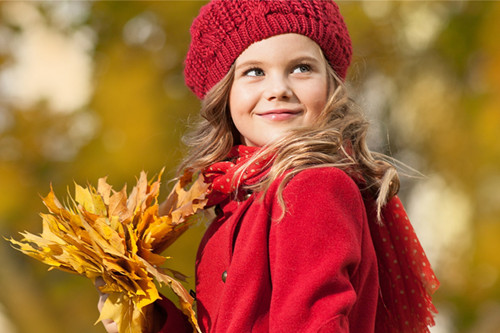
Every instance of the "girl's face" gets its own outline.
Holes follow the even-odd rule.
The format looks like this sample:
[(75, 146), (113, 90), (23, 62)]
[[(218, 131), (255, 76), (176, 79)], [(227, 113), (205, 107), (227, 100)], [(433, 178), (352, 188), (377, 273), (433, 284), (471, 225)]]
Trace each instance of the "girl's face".
[(235, 61), (235, 73), (229, 97), (229, 106), (232, 119), (241, 136), (242, 143), (249, 146), (263, 146), (283, 136), (289, 130), (299, 127), (313, 125), (326, 104), (328, 92), (327, 64), (319, 46), (306, 36), (291, 33), (276, 36), (257, 42), (249, 46)]

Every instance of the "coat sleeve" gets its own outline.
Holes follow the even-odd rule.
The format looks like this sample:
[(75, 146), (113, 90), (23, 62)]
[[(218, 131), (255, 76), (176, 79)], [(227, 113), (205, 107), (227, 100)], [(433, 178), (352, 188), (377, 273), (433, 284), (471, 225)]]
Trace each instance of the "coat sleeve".
[(366, 222), (365, 211), (360, 192), (352, 180), (341, 170), (335, 168), (307, 169), (297, 174), (286, 186), (283, 192), (287, 212), (281, 220), (277, 220), (281, 213), (281, 209), (275, 198), (269, 243), (272, 291), (269, 321), (271, 332), (349, 332), (348, 314), (356, 301), (356, 292), (353, 285), (361, 255), (363, 227)]
[(162, 296), (162, 298), (156, 301), (155, 305), (159, 307), (162, 318), (165, 321), (161, 329), (158, 333), (170, 333), (174, 332), (179, 333), (192, 333), (193, 329), (187, 317), (183, 314), (181, 310), (176, 307), (173, 302), (166, 298), (167, 297)]

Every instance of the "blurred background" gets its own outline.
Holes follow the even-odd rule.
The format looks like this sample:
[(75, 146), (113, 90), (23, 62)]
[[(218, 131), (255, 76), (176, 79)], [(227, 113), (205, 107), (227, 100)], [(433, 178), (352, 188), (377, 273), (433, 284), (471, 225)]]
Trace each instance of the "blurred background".
[[(434, 298), (439, 312), (433, 333), (470, 332), (500, 332), (500, 42), (500, 2), (458, 1), (350, 1), (339, 3), (353, 39), (354, 57), (348, 80), (350, 89), (372, 123), (370, 143), (372, 149), (386, 153), (419, 172), (403, 167), (401, 197), (442, 284)], [(61, 200), (73, 191), (73, 182), (96, 184), (98, 178), (104, 176), (118, 189), (126, 183), (132, 186), (143, 168), (152, 176), (166, 166), (164, 193), (182, 155), (181, 137), (199, 109), (199, 101), (185, 88), (182, 74), (183, 60), (189, 41), (189, 26), (204, 1), (136, 1), (120, 2), (38, 1), (34, 2), (8, 1), (0, 3), (0, 236), (17, 238), (20, 231), (41, 232), (40, 212), (46, 212), (39, 196), (48, 194), (50, 183)], [(47, 266), (14, 250), (2, 238), (0, 249), (0, 333), (105, 332), (100, 325), (92, 326), (97, 318), (97, 292), (88, 279), (58, 271), (47, 272)], [(195, 250), (206, 226), (201, 225), (187, 232), (166, 254), (172, 256), (169, 266), (193, 277)], [(191, 277), (187, 289), (194, 287)]]

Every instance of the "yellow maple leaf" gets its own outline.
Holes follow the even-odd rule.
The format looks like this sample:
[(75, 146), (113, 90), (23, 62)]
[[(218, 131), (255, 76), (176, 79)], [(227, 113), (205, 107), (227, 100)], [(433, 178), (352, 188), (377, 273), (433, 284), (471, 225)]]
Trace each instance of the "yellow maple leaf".
[[(167, 258), (160, 254), (170, 245), (190, 226), (192, 217), (203, 209), (207, 201), (205, 196), (208, 187), (201, 174), (193, 180), (193, 173), (187, 172), (179, 179), (163, 205), (159, 207), (158, 200), (162, 171), (155, 182), (148, 182), (146, 172), (141, 172), (136, 185), (127, 197), (126, 185), (119, 191), (114, 191), (105, 178), (99, 178), (97, 189), (89, 185), (85, 188), (75, 183), (75, 198), (69, 197), (70, 207), (65, 207), (57, 198), (52, 188), (47, 196), (42, 199), (50, 214), (42, 214), (42, 233), (38, 236), (25, 232), (20, 234), (24, 237), (20, 240), (7, 239), (20, 251), (54, 268), (88, 277), (94, 281), (98, 278), (102, 278), (105, 284), (99, 288), (101, 292), (109, 294), (98, 320), (111, 319), (116, 322), (120, 333), (131, 332), (142, 332), (148, 324), (146, 319), (154, 301), (160, 298), (155, 282), (164, 283), (170, 287), (179, 298), (181, 309), (188, 317), (196, 331), (200, 331), (192, 305), (193, 299), (176, 277), (182, 279), (182, 275), (174, 271), (162, 268)], [(165, 273), (170, 271), (176, 278)]]

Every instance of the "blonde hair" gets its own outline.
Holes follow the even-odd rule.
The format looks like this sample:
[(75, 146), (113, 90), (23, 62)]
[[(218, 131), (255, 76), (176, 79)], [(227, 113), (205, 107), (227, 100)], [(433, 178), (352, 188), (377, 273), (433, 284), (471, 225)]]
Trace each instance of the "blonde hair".
[(195, 171), (200, 171), (212, 164), (225, 158), (233, 146), (239, 143), (239, 134), (231, 118), (229, 110), (229, 95), (234, 75), (234, 66), (232, 66), (224, 78), (215, 85), (206, 95), (202, 102), (200, 113), (201, 119), (194, 126), (190, 133), (183, 137), (183, 142), (188, 146), (189, 150), (188, 154), (184, 160), (180, 164), (178, 172), (182, 174), (184, 169), (189, 168)]
[[(266, 191), (274, 180), (286, 173), (278, 189), (278, 200), (284, 211), (285, 205), (282, 196), (283, 188), (292, 177), (304, 169), (331, 166), (341, 169), (354, 179), (362, 192), (368, 191), (376, 201), (378, 215), (387, 201), (399, 191), (399, 180), (396, 169), (388, 162), (385, 155), (371, 152), (366, 143), (367, 130), (369, 125), (358, 106), (348, 96), (345, 86), (330, 66), (326, 65), (329, 85), (329, 97), (323, 110), (313, 126), (294, 129), (279, 139), (263, 147), (258, 153), (242, 166), (237, 175), (262, 156), (272, 153), (274, 157), (268, 174), (256, 184), (247, 188), (254, 191)], [(208, 92), (202, 103), (201, 112), (201, 119), (190, 134), (184, 138), (184, 142), (190, 149), (188, 154), (180, 166), (179, 171), (189, 168), (199, 172), (212, 164), (222, 160), (226, 157), (233, 145), (240, 143), (240, 136), (231, 119), (228, 102), (235, 69), (232, 67), (226, 76)]]

